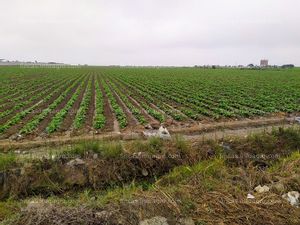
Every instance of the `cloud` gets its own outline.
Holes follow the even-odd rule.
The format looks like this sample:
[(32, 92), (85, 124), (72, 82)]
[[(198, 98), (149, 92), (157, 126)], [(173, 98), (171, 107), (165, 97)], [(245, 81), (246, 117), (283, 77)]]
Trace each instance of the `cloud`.
[(23, 1), (19, 0), (12, 0), (1, 3), (0, 26), (0, 42), (1, 58), (25, 60), (57, 61), (70, 63), (109, 64), (154, 65), (230, 64), (237, 64), (258, 63), (260, 58), (269, 58), (271, 63), (277, 64), (290, 63), (300, 64), (299, 40), (300, 36), (300, 16), (298, 12), (300, 2), (296, 0), (255, 0), (251, 1), (237, 0), (166, 0), (162, 1), (154, 0), (116, 0), (104, 1), (88, 0), (84, 1), (74, 0), (46, 0), (42, 1), (34, 0)]

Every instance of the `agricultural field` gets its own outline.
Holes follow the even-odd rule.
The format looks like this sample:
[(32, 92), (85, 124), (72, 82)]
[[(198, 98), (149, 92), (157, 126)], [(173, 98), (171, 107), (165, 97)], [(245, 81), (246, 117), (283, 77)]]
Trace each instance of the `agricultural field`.
[[(179, 225), (196, 224), (243, 224), (287, 224), (298, 225), (300, 221), (299, 201), (300, 183), (300, 131), (297, 119), (300, 109), (300, 69), (275, 70), (271, 69), (260, 70), (180, 68), (137, 68), (115, 67), (45, 68), (0, 67), (0, 225), (46, 225), (50, 224), (65, 225), (120, 224), (124, 225), (153, 224)], [(170, 133), (167, 139), (158, 135), (146, 136), (147, 132), (159, 132), (164, 125)], [(297, 196), (296, 201), (289, 196)]]
[(296, 115), (300, 110), (300, 69), (275, 70), (206, 69), (194, 68), (136, 68), (114, 67), (50, 68), (34, 68), (0, 67), (0, 139), (7, 139), (19, 134), (23, 138), (49, 137), (67, 135), (98, 134), (112, 132), (133, 132), (143, 130), (145, 126), (156, 127), (163, 123), (168, 129), (196, 126), (200, 123), (208, 123), (240, 120), (281, 115)]

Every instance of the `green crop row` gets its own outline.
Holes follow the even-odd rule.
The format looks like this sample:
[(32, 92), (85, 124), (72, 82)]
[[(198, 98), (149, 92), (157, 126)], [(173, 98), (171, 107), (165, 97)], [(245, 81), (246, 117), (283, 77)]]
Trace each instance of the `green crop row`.
[(46, 128), (46, 132), (48, 133), (52, 133), (56, 131), (57, 131), (64, 119), (67, 115), (69, 111), (72, 107), (78, 98), (82, 89), (83, 89), (84, 83), (83, 81), (81, 84), (74, 93), (63, 109), (62, 109), (53, 117), (51, 121)]
[(32, 110), (34, 110), (36, 106), (34, 105), (27, 109), (18, 113), (12, 118), (4, 124), (2, 125), (0, 125), (0, 133), (2, 133), (8, 129), (12, 126), (16, 124), (22, 120), (25, 116), (32, 112)]
[(93, 123), (93, 127), (96, 129), (100, 129), (104, 127), (106, 120), (104, 114), (104, 105), (102, 92), (99, 86), (99, 82), (97, 78), (96, 81), (95, 87), (96, 91), (96, 104), (95, 115)]
[[(147, 113), (157, 120), (162, 123), (163, 122), (165, 121), (165, 116), (161, 113), (149, 106), (150, 105), (144, 102), (145, 101), (140, 100), (139, 103), (141, 106), (141, 107), (145, 109)], [(127, 88), (120, 82), (116, 82), (124, 89), (122, 90), (126, 90), (126, 94), (132, 97), (132, 98), (136, 98), (137, 96), (133, 94), (132, 90), (134, 89), (130, 88)], [(154, 101), (151, 96), (144, 96), (148, 101), (148, 102), (152, 102)], [(150, 101), (149, 100), (150, 98)]]
[[(31, 112), (39, 107), (39, 104), (35, 104), (24, 110), (23, 110), (15, 115), (14, 117), (9, 120), (4, 124), (0, 126), (0, 133), (2, 133), (4, 132), (12, 126), (18, 123), (26, 116), (31, 113)], [(56, 92), (53, 92), (44, 97), (43, 101), (45, 101), (45, 102), (51, 99), (55, 93)]]
[(73, 125), (74, 128), (77, 129), (81, 128), (86, 118), (87, 112), (89, 108), (90, 103), (91, 101), (92, 91), (91, 86), (92, 88), (91, 78), (88, 82), (88, 83), (84, 96), (82, 100), (79, 108), (74, 120)]
[[(44, 118), (48, 115), (64, 100), (67, 95), (78, 83), (73, 80), (64, 85), (68, 88), (66, 88), (57, 99), (56, 99), (45, 109), (41, 113), (36, 116), (20, 130), (20, 133), (23, 134), (27, 134), (32, 133)], [(59, 92), (59, 90), (56, 90), (55, 93)], [(70, 83), (72, 83), (71, 87), (70, 84)], [(74, 80), (78, 80), (78, 77), (77, 79)]]
[(112, 93), (112, 92), (109, 87), (105, 81), (102, 82), (103, 86), (103, 87), (109, 99), (114, 112), (119, 123), (120, 128), (125, 128), (128, 124), (125, 113), (124, 112), (117, 102), (115, 98)]
[[(22, 96), (22, 98), (26, 98), (25, 97), (31, 96), (30, 98), (24, 101), (20, 101), (22, 100), (20, 99), (17, 100), (18, 103), (11, 108), (6, 110), (5, 111), (0, 113), (0, 119), (7, 116), (16, 111), (25, 107), (33, 102), (34, 102), (40, 99), (44, 99), (42, 97), (47, 94), (46, 93), (50, 92), (51, 94), (51, 90), (55, 88), (58, 84), (64, 85), (64, 80), (60, 80), (62, 81), (57, 82), (57, 84), (50, 84), (45, 87), (44, 87), (37, 93), (33, 95), (33, 93), (27, 93)], [(41, 84), (44, 85), (46, 84)]]
[(147, 122), (146, 120), (139, 109), (134, 106), (126, 95), (121, 92), (120, 90), (114, 83), (110, 82), (110, 83), (112, 87), (116, 92), (121, 99), (127, 107), (132, 113), (139, 122), (141, 124), (145, 124)]

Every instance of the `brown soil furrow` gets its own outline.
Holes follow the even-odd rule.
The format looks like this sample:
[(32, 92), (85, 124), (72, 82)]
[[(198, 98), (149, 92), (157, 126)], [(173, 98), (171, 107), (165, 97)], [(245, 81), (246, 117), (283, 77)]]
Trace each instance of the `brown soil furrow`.
[(42, 121), (41, 122), (37, 128), (36, 135), (40, 135), (44, 133), (46, 128), (51, 121), (53, 116), (57, 113), (62, 109), (63, 109), (66, 104), (70, 99), (76, 90), (80, 85), (81, 81), (82, 83), (82, 79), (81, 77), (79, 82), (78, 80), (78, 82), (67, 95), (63, 101), (50, 113), (49, 113), (47, 117)]
[(83, 98), (87, 88), (88, 80), (90, 79), (90, 75), (88, 75), (86, 80), (85, 81), (83, 88), (81, 91), (81, 92), (76, 101), (68, 113), (68, 114), (64, 120), (63, 121), (60, 127), (56, 133), (64, 132), (70, 130), (72, 130), (72, 125), (77, 113)]
[[(17, 133), (23, 126), (32, 120), (35, 116), (39, 114), (45, 109), (60, 96), (61, 92), (65, 91), (66, 88), (64, 86), (60, 88), (62, 89), (50, 99), (42, 104), (41, 105), (37, 110), (35, 110), (24, 118), (21, 122), (13, 126), (6, 131), (4, 137), (6, 138), (12, 135)], [(68, 85), (70, 86), (73, 84), (71, 83)]]
[(95, 107), (96, 109), (95, 104), (95, 75), (92, 75), (92, 93), (91, 100), (89, 106), (89, 107), (86, 118), (85, 125), (84, 125), (87, 130), (92, 130), (93, 128), (93, 120), (95, 113)]
[(148, 123), (152, 124), (153, 123), (157, 123), (159, 124), (160, 122), (147, 113), (147, 112), (134, 98), (130, 96), (123, 86), (119, 85), (119, 84), (114, 82), (115, 85), (120, 88), (120, 89), (128, 98), (133, 105), (140, 110), (145, 119), (149, 122)]
[(115, 98), (117, 102), (124, 112), (125, 113), (128, 124), (126, 128), (124, 129), (128, 130), (131, 130), (136, 128), (139, 123), (137, 119), (135, 118), (131, 112), (127, 107), (125, 103), (123, 102), (119, 96), (107, 81), (106, 82), (109, 86), (111, 90), (113, 95)]
[[(180, 108), (180, 104), (177, 103), (172, 100), (167, 100), (167, 104), (165, 101), (161, 101), (165, 106), (170, 108), (173, 111), (179, 114), (180, 114), (185, 117), (184, 121), (179, 122), (179, 121), (174, 120), (171, 116), (168, 115), (161, 109), (154, 104), (153, 103), (149, 103), (151, 107), (158, 111), (166, 116), (166, 117), (170, 122), (172, 119), (172, 123), (176, 124), (178, 123), (187, 122), (192, 123), (196, 123), (196, 121), (190, 118), (183, 113), (183, 112), (176, 108)], [(140, 95), (144, 102), (148, 102), (135, 90), (131, 88), (130, 88), (132, 92), (134, 92), (135, 95)], [(128, 88), (130, 87), (125, 83), (125, 82), (118, 79), (117, 80), (117, 81)]]
[[(126, 90), (126, 88), (131, 90), (131, 91), (134, 95), (134, 96), (136, 100), (137, 98), (138, 102), (143, 102), (149, 105), (150, 107), (164, 115), (168, 120), (173, 120), (171, 116), (167, 115), (164, 111), (157, 107), (155, 104), (151, 103), (148, 101), (135, 90), (129, 87), (125, 82), (121, 81), (118, 80), (117, 82), (122, 84), (125, 88)], [(175, 123), (177, 122), (175, 121), (174, 121)]]
[(103, 131), (110, 132), (112, 131), (119, 132), (119, 126), (117, 122), (116, 123), (116, 118), (113, 112), (111, 105), (100, 80), (98, 75), (98, 77), (97, 77), (100, 87), (101, 91), (103, 96), (104, 108), (105, 124)]

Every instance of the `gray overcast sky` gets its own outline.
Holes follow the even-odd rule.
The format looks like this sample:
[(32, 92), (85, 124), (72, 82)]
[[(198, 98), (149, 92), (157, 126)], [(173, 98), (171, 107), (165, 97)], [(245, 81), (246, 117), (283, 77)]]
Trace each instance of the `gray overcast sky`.
[(133, 65), (168, 65), (223, 64), (246, 64), (251, 63), (258, 64), (261, 58), (268, 58), (271, 64), (293, 63), (300, 66), (300, 0), (171, 0), (44, 0), (0, 0), (0, 58), (25, 60), (56, 61), (76, 64), (81, 63), (104, 65), (110, 64)]

